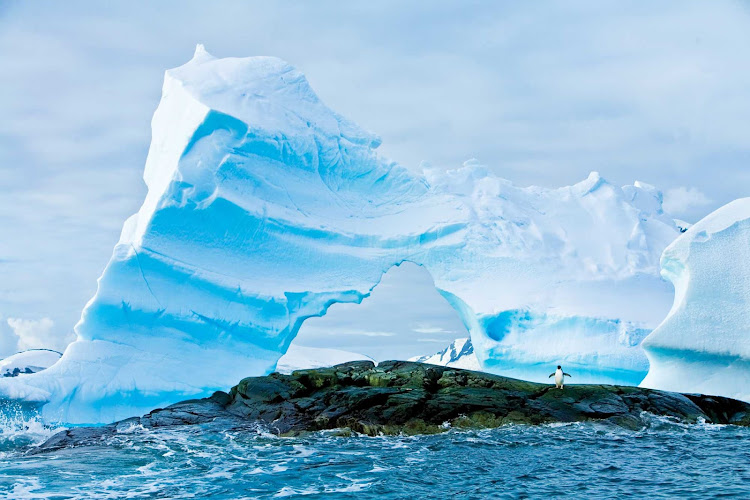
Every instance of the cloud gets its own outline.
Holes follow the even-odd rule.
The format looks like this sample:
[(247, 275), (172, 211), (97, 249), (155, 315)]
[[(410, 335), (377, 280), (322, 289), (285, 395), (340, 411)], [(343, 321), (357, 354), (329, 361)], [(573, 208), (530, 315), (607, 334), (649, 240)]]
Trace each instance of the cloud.
[(337, 331), (330, 332), (330, 334), (335, 335), (361, 336), (370, 337), (391, 337), (396, 335), (396, 333), (388, 331), (375, 331), (355, 329), (349, 329), (345, 327), (342, 327), (341, 330)]
[[(418, 2), (232, 2), (166, 1), (157, 3), (66, 2), (0, 2), (0, 93), (4, 113), (0, 128), (0, 259), (5, 259), (0, 287), (0, 308), (7, 317), (38, 317), (41, 310), (62, 331), (71, 330), (96, 288), (96, 279), (109, 258), (125, 218), (137, 210), (146, 192), (141, 176), (148, 146), (151, 116), (158, 102), (164, 70), (187, 62), (199, 41), (217, 56), (273, 55), (286, 59), (306, 74), (316, 92), (331, 108), (383, 137), (382, 153), (410, 168), (427, 159), (437, 167), (455, 167), (473, 156), (516, 184), (565, 185), (582, 179), (593, 169), (619, 185), (642, 179), (660, 188), (699, 185), (710, 205), (693, 196), (689, 214), (674, 214), (692, 220), (750, 191), (749, 146), (745, 125), (750, 109), (750, 69), (745, 48), (750, 44), (750, 9), (742, 2), (547, 2), (543, 10), (529, 2), (462, 2), (435, 0), (428, 9)], [(385, 332), (404, 324), (403, 311), (419, 311), (437, 326), (442, 320), (424, 308), (422, 297), (403, 287), (390, 298), (393, 307), (376, 310), (366, 305), (336, 324), (324, 323), (336, 336), (355, 324)], [(445, 329), (462, 329), (444, 313)]]
[(694, 187), (680, 187), (667, 190), (664, 196), (663, 208), (668, 213), (674, 215), (681, 215), (694, 209), (699, 208), (703, 208), (712, 203), (712, 200), (707, 197), (703, 192)]
[(3, 320), (2, 316), (0, 316), (0, 359), (2, 359), (17, 352), (17, 338), (7, 326), (7, 322)]
[(351, 337), (368, 337), (372, 338), (397, 336), (398, 332), (385, 329), (364, 329), (352, 327), (357, 322), (347, 319), (343, 320), (336, 320), (335, 315), (332, 322), (328, 317), (320, 318), (312, 318), (307, 320), (303, 325), (301, 332), (304, 331), (303, 337), (312, 337), (320, 339), (334, 337), (332, 338)]
[(445, 334), (451, 334), (458, 333), (453, 330), (449, 330), (439, 326), (420, 325), (412, 330), (417, 333), (428, 334), (442, 333)]
[(8, 318), (7, 323), (10, 327), (17, 338), (17, 345), (19, 351), (30, 349), (42, 348), (63, 351), (68, 344), (74, 340), (73, 333), (62, 337), (54, 328), (54, 322), (49, 318), (45, 317), (37, 320), (24, 319), (18, 318)]

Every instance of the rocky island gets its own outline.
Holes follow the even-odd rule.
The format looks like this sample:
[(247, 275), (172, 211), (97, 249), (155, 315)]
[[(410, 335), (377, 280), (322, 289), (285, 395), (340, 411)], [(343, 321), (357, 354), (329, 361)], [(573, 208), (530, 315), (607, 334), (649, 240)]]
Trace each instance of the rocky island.
[(335, 429), (341, 434), (361, 433), (370, 435), (439, 433), (451, 428), (486, 428), (509, 424), (540, 424), (556, 422), (601, 421), (636, 430), (647, 424), (646, 414), (671, 417), (685, 423), (706, 422), (750, 426), (750, 404), (724, 397), (674, 393), (635, 387), (604, 385), (569, 385), (560, 391), (552, 385), (534, 383), (478, 372), (413, 362), (387, 361), (376, 365), (369, 361), (357, 361), (319, 369), (295, 371), (290, 375), (275, 374), (244, 379), (227, 393), (217, 392), (208, 398), (184, 401), (139, 417), (131, 418), (105, 426), (74, 428), (60, 432), (35, 449), (34, 453), (100, 443), (105, 438), (138, 426), (148, 429), (214, 423), (227, 430), (243, 430), (261, 424), (271, 432), (281, 435), (295, 435), (306, 432)]

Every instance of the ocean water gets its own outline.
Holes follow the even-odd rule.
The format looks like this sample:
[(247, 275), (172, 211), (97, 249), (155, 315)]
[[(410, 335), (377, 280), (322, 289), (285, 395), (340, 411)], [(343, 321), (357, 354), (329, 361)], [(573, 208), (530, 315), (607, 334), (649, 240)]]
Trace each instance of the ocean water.
[(509, 426), (488, 430), (466, 431), (452, 430), (440, 435), (409, 437), (337, 437), (325, 432), (297, 438), (279, 438), (261, 430), (239, 434), (216, 429), (210, 425), (151, 431), (135, 428), (98, 445), (29, 456), (25, 452), (57, 430), (43, 425), (36, 418), (6, 419), (0, 427), (0, 498), (298, 498), (376, 498), (380, 499), (461, 498), (479, 499), (490, 498), (750, 498), (750, 429), (706, 424), (684, 425), (657, 418), (639, 432), (591, 423), (538, 426)]

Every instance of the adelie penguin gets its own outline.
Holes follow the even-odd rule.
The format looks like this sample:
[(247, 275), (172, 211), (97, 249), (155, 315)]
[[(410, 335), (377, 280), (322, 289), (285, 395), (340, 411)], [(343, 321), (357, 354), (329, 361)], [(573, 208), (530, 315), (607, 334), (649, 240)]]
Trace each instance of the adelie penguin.
[(564, 387), (564, 376), (571, 377), (573, 376), (564, 372), (563, 371), (560, 365), (558, 364), (557, 369), (554, 373), (550, 374), (548, 378), (555, 377), (555, 382), (556, 388), (563, 389)]

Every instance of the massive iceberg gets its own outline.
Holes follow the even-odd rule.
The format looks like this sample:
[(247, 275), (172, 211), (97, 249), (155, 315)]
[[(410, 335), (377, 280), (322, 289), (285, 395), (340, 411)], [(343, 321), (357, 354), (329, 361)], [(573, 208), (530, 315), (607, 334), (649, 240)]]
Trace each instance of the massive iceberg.
[(659, 389), (720, 395), (750, 401), (750, 198), (743, 198), (730, 203), (714, 212), (691, 227), (665, 250), (661, 259), (662, 275), (673, 283), (675, 291), (674, 303), (666, 318), (646, 339), (643, 344), (651, 364), (649, 372), (642, 385)]
[(143, 175), (149, 191), (139, 212), (125, 222), (121, 237), (76, 328), (77, 338), (57, 364), (41, 373), (0, 381), (0, 395), (42, 402), (46, 418), (69, 422), (105, 422), (134, 415), (178, 400), (229, 387), (243, 377), (271, 372), (306, 318), (323, 315), (332, 303), (363, 301), (390, 267), (410, 260), (430, 271), (436, 286), (468, 328), (477, 358), (484, 370), (540, 381), (560, 362), (580, 381), (640, 383), (649, 366), (639, 343), (664, 316), (672, 300), (672, 290), (659, 276), (659, 254), (679, 233), (674, 221), (661, 210), (661, 193), (643, 182), (617, 188), (595, 173), (576, 185), (561, 188), (517, 187), (472, 160), (453, 171), (412, 172), (375, 154), (381, 140), (324, 106), (301, 73), (283, 61), (270, 57), (216, 59), (199, 46), (191, 62), (165, 73), (162, 99), (152, 121), (152, 141)]

